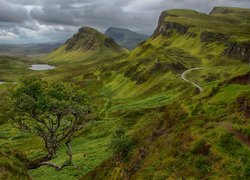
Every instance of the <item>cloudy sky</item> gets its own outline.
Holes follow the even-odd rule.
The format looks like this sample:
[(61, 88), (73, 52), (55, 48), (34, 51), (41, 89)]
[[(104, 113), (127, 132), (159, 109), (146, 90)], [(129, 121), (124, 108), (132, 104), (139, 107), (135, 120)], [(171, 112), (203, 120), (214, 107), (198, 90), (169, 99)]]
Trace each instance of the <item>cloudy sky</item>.
[(207, 13), (215, 6), (229, 6), (246, 7), (250, 8), (250, 0), (0, 0), (0, 43), (28, 43), (51, 42), (61, 41), (68, 38), (77, 31), (80, 26), (90, 26), (98, 29), (99, 31), (103, 32), (110, 26), (127, 28), (150, 35), (155, 28), (161, 11), (168, 9), (179, 8), (187, 8), (196, 10)]

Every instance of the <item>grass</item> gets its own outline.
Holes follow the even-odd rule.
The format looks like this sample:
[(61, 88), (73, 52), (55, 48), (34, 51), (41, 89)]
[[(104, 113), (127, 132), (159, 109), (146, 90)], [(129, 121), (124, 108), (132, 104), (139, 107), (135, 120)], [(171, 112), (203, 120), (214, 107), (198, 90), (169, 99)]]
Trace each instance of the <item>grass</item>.
[[(42, 167), (36, 170), (30, 171), (30, 173), (34, 178), (39, 179), (48, 179), (46, 178), (53, 179), (79, 179), (83, 175), (91, 171), (104, 160), (111, 156), (111, 152), (107, 149), (107, 145), (110, 141), (110, 136), (107, 136), (107, 134), (101, 135), (100, 136), (99, 129), (104, 126), (102, 123), (98, 125), (94, 123), (86, 126), (86, 131), (90, 131), (91, 136), (79, 135), (71, 142), (74, 156), (73, 160), (75, 164), (80, 168), (76, 169), (72, 167), (69, 167), (57, 173), (51, 168), (46, 167)], [(61, 165), (65, 160), (65, 156), (66, 148), (62, 147), (58, 154), (58, 158), (52, 161)], [(113, 126), (108, 122), (104, 122), (109, 124), (109, 126)]]
[[(243, 134), (248, 134), (248, 122), (243, 109), (239, 109), (240, 104), (237, 99), (243, 96), (249, 97), (249, 84), (230, 83), (229, 79), (249, 71), (249, 66), (241, 61), (224, 57), (222, 53), (225, 48), (223, 43), (213, 42), (207, 43), (201, 42), (199, 36), (192, 38), (175, 32), (169, 37), (161, 36), (149, 39), (129, 54), (114, 57), (107, 54), (105, 49), (89, 52), (70, 51), (66, 53), (63, 46), (48, 56), (45, 62), (51, 61), (57, 68), (51, 71), (39, 72), (27, 71), (26, 75), (34, 75), (49, 79), (55, 79), (59, 81), (67, 81), (79, 85), (88, 93), (96, 107), (97, 118), (89, 123), (81, 130), (76, 133), (72, 142), (73, 158), (79, 170), (69, 167), (57, 172), (48, 167), (43, 167), (27, 172), (33, 179), (95, 179), (108, 179), (124, 177), (130, 177), (134, 179), (176, 179), (180, 178), (217, 179), (223, 178), (228, 179), (247, 179), (249, 175), (249, 149), (220, 124), (226, 122), (234, 124), (236, 129)], [(44, 151), (43, 145), (38, 137), (20, 132), (9, 124), (4, 117), (5, 113), (8, 109), (6, 100), (2, 99), (0, 106), (0, 119), (2, 124), (0, 128), (0, 147), (23, 151), (26, 157), (33, 158), (43, 155)], [(168, 13), (180, 15), (176, 17), (170, 16), (168, 20), (194, 25), (191, 30), (200, 32), (207, 28), (211, 28), (215, 31), (221, 31), (216, 25), (222, 21), (226, 31), (231, 31), (228, 27), (229, 20), (238, 22), (240, 17), (224, 17), (218, 14), (210, 16), (192, 11), (185, 11), (173, 10)], [(110, 142), (113, 132), (121, 126), (125, 128), (127, 134), (134, 143), (126, 161), (119, 161), (116, 155), (107, 146)], [(203, 87), (204, 91), (198, 95), (195, 88), (181, 79), (180, 74), (191, 67), (203, 67), (201, 71), (190, 72), (187, 77)], [(61, 164), (65, 159), (66, 148), (62, 146), (59, 151), (58, 157), (52, 161)], [(9, 69), (1, 75), (8, 77), (14, 81), (18, 78), (14, 74), (8, 75), (16, 66), (11, 64)], [(2, 84), (0, 88), (0, 94), (6, 97), (8, 89), (14, 84)], [(18, 71), (22, 77), (26, 64), (21, 62)], [(234, 30), (233, 35), (238, 37), (240, 26)], [(239, 41), (247, 35), (243, 34), (239, 36)], [(26, 172), (22, 168), (16, 172)], [(20, 64), (18, 59), (14, 64)], [(10, 157), (15, 156), (12, 152)]]
[[(84, 27), (78, 30), (80, 31), (76, 34), (63, 45), (58, 48), (50, 53), (46, 58), (49, 61), (53, 63), (57, 63), (61, 62), (68, 63), (66, 62), (79, 61), (90, 60), (103, 59), (109, 57), (113, 57), (127, 52), (126, 50), (122, 48), (114, 42), (109, 42), (107, 41), (107, 37), (96, 30), (92, 28), (86, 27)], [(102, 54), (102, 56), (99, 55)]]
[[(189, 26), (192, 28), (190, 30), (196, 33), (198, 32), (200, 33), (203, 31), (207, 31), (218, 32), (227, 34), (231, 34), (231, 39), (234, 40), (236, 36), (238, 40), (239, 39), (249, 40), (249, 35), (247, 30), (249, 26), (247, 17), (246, 19), (243, 17), (249, 16), (249, 9), (246, 13), (246, 16), (239, 15), (243, 10), (238, 9), (239, 13), (238, 14), (236, 10), (234, 15), (230, 14), (222, 15), (224, 14), (209, 15), (190, 10), (171, 10), (166, 12), (172, 15), (171, 16), (167, 16), (165, 20), (168, 21), (172, 22), (176, 22), (185, 25)], [(233, 24), (237, 25), (232, 28), (231, 24)]]

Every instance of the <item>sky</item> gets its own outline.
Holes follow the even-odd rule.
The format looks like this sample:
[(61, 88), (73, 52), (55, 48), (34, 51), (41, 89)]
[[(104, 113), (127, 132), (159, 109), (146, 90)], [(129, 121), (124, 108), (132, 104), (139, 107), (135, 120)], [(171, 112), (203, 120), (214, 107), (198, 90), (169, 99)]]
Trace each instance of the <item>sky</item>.
[(211, 11), (214, 6), (229, 6), (250, 8), (250, 0), (0, 0), (0, 43), (22, 44), (29, 43), (60, 42), (64, 41), (73, 35), (81, 26), (89, 26), (97, 29), (103, 33), (108, 27), (118, 27), (127, 28), (144, 34), (151, 35), (156, 27), (160, 13), (164, 10), (171, 9), (193, 9), (201, 12), (208, 13)]

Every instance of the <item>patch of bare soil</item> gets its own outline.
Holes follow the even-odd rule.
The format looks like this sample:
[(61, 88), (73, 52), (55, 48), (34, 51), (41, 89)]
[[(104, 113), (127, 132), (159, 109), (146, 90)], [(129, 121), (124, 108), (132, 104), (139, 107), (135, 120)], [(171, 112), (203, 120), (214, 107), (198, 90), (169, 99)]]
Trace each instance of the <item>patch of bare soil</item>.
[(230, 83), (240, 84), (245, 85), (250, 85), (250, 72), (247, 73), (243, 75), (237, 76), (231, 79), (229, 82)]

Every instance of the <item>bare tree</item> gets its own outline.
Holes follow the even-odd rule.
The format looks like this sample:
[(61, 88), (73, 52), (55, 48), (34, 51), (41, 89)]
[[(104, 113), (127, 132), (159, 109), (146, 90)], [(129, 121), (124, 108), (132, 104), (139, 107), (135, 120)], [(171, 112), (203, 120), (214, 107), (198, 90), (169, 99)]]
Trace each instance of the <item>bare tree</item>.
[[(45, 165), (53, 167), (57, 172), (65, 167), (73, 165), (72, 156), (72, 150), (70, 144), (72, 138), (75, 132), (84, 126), (85, 122), (90, 119), (91, 108), (89, 99), (87, 98), (87, 94), (78, 87), (70, 84), (52, 81), (45, 81), (34, 77), (30, 77), (23, 80), (10, 94), (11, 104), (11, 115), (13, 122), (20, 130), (29, 132), (42, 138), (47, 152), (46, 156), (30, 161), (28, 167), (30, 169), (34, 169)], [(60, 166), (59, 166), (49, 161), (56, 157), (58, 149), (64, 142), (67, 148), (68, 159)]]

